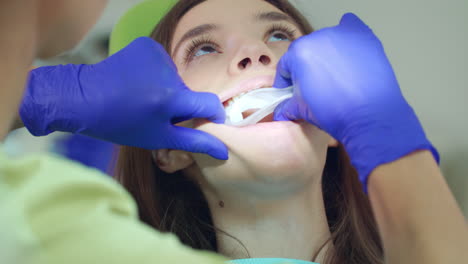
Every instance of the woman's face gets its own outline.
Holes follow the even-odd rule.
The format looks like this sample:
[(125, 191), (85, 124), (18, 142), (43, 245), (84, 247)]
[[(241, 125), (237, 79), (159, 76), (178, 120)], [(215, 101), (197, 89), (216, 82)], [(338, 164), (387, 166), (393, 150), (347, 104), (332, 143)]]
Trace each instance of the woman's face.
[[(190, 10), (178, 23), (172, 43), (171, 54), (180, 74), (187, 86), (196, 91), (216, 93), (223, 103), (245, 91), (265, 87), (272, 87), (278, 61), (287, 50), (292, 41), (302, 35), (300, 29), (290, 17), (265, 1), (261, 0), (207, 0)], [(325, 160), (328, 145), (331, 141), (329, 136), (312, 125), (302, 122), (263, 122), (256, 125), (241, 128), (204, 122), (196, 122), (196, 128), (214, 135), (224, 142), (229, 148), (229, 160), (224, 162), (199, 154), (191, 154), (205, 178), (213, 185), (242, 186), (243, 182), (248, 189), (254, 181), (260, 188), (266, 184), (271, 191), (271, 185), (277, 184), (282, 187), (299, 188), (310, 179), (310, 175), (321, 175)]]

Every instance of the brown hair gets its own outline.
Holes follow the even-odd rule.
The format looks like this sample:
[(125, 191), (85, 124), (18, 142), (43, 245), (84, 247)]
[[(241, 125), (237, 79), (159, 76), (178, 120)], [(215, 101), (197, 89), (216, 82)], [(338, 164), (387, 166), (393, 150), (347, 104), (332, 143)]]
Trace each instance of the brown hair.
[[(122, 147), (119, 158), (116, 177), (133, 196), (138, 204), (140, 219), (160, 231), (173, 233), (178, 236), (181, 242), (193, 248), (218, 252), (216, 236), (216, 231), (223, 232), (214, 226), (207, 202), (199, 187), (180, 172), (168, 174), (159, 169), (153, 161), (151, 151), (132, 147)], [(325, 207), (328, 223), (331, 233), (331, 238), (323, 246), (332, 241), (333, 249), (325, 253), (325, 259), (323, 263), (383, 263), (383, 250), (368, 198), (364, 192), (354, 169), (344, 149), (341, 145), (336, 148), (329, 148), (322, 180), (322, 186)], [(174, 32), (179, 21), (188, 11), (206, 0), (180, 0), (160, 22), (152, 33), (151, 37), (163, 45), (169, 53)], [(304, 34), (312, 33), (313, 29), (306, 19), (286, 0), (265, 0), (293, 18)]]

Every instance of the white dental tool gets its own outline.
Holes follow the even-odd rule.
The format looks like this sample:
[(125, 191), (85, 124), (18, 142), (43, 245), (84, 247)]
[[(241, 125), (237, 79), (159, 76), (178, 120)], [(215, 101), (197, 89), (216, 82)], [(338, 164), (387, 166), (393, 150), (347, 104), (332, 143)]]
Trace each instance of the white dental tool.
[[(225, 124), (240, 127), (257, 123), (270, 114), (274, 112), (275, 108), (282, 102), (287, 99), (292, 97), (293, 93), (293, 87), (289, 87), (281, 89), (273, 88), (265, 88), (254, 90), (242, 95), (238, 98), (234, 98), (230, 104), (225, 108), (226, 114), (226, 120)], [(259, 109), (244, 119), (243, 114), (245, 111)]]

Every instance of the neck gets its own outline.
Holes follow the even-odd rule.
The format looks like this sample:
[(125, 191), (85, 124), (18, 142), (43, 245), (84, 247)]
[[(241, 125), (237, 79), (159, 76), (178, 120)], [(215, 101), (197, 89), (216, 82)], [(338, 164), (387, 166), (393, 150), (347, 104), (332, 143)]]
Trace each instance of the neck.
[(0, 6), (0, 35), (4, 36), (0, 39), (0, 141), (4, 138), (9, 131), (11, 123), (17, 115), (19, 105), (27, 78), (28, 71), (31, 66), (35, 56), (36, 50), (36, 1), (30, 0), (15, 0), (13, 1), (1, 1)]
[[(219, 195), (220, 192), (205, 192), (211, 211), (215, 226), (230, 235), (221, 232), (217, 233), (219, 252), (233, 259), (248, 258), (289, 258), (320, 262), (323, 255), (327, 248), (320, 249), (330, 237), (329, 229), (324, 207), (321, 184), (317, 181), (312, 181), (302, 189), (276, 199), (270, 199), (260, 198), (246, 194), (235, 194), (235, 193)], [(313, 259), (319, 251), (321, 251), (317, 258)]]

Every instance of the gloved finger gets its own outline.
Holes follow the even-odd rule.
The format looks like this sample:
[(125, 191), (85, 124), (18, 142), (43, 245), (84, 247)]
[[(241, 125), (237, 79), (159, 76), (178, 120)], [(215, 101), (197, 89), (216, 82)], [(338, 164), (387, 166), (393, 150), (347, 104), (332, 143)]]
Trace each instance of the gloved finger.
[(273, 86), (273, 87), (278, 88), (284, 88), (292, 86), (291, 71), (290, 72), (289, 57), (289, 52), (286, 52), (282, 57), (278, 63), (277, 65), (277, 69), (275, 79)]
[(222, 124), (225, 122), (225, 111), (223, 106), (218, 96), (212, 93), (198, 92), (194, 92), (188, 89), (178, 93), (177, 94), (172, 105), (174, 119), (175, 123), (196, 118), (205, 118), (215, 123)]
[(365, 31), (369, 31), (371, 30), (368, 25), (367, 25), (356, 15), (352, 13), (347, 13), (342, 16), (342, 17), (340, 21), (340, 26), (344, 28), (356, 31), (357, 30), (365, 32)]
[(301, 107), (293, 97), (284, 101), (275, 109), (274, 116), (274, 121), (289, 121), (304, 120), (320, 128), (315, 119), (311, 111), (303, 106)]
[(294, 101), (292, 98), (291, 98), (284, 101), (277, 106), (274, 113), (274, 120), (277, 121), (287, 121), (303, 119), (299, 115), (300, 112), (298, 106)]
[(182, 150), (190, 152), (207, 154), (217, 159), (222, 160), (228, 160), (228, 150), (224, 143), (223, 143), (217, 138), (205, 132), (189, 128), (176, 126), (172, 126), (172, 128), (168, 132), (173, 135), (171, 143), (169, 147), (175, 149)]

